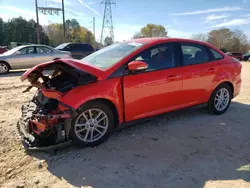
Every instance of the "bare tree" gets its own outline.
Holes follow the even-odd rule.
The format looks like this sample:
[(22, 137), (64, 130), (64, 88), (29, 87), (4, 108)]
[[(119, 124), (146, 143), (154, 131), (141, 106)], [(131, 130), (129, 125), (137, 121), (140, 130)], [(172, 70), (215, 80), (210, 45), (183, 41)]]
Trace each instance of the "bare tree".
[(190, 37), (190, 39), (201, 41), (202, 41), (206, 42), (208, 38), (208, 35), (206, 34), (201, 33), (199, 34), (195, 34)]
[(208, 38), (207, 42), (208, 42), (213, 45), (216, 46), (216, 47), (221, 49), (221, 48), (225, 47), (225, 44), (229, 42), (232, 38), (233, 33), (230, 29), (224, 28), (225, 29), (213, 30), (208, 33)]
[[(244, 53), (245, 52), (249, 50), (248, 37), (240, 30), (237, 29), (233, 31), (233, 37), (231, 41), (231, 49), (232, 47), (231, 51), (242, 52)], [(230, 45), (227, 47), (230, 48)]]
[(224, 29), (213, 30), (211, 31), (207, 34), (197, 34), (192, 36), (191, 38), (196, 40), (205, 41), (211, 44), (224, 51), (239, 52), (245, 53), (246, 52), (250, 49), (248, 38), (242, 31), (237, 29), (235, 30), (231, 30), (227, 28), (222, 28)]

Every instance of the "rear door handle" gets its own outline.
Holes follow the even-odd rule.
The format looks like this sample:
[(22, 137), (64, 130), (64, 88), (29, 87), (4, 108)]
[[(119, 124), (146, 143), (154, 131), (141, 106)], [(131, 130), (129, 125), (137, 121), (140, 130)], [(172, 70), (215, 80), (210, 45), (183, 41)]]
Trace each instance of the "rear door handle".
[(168, 80), (176, 80), (180, 78), (180, 75), (170, 75), (166, 78), (168, 78)]
[(216, 72), (217, 69), (215, 68), (210, 68), (209, 67), (208, 72)]

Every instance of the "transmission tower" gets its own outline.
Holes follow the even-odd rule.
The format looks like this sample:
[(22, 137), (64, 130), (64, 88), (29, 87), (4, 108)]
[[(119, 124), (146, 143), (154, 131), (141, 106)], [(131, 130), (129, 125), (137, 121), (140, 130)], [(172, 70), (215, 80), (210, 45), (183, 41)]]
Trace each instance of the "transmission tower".
[(112, 0), (104, 0), (100, 3), (105, 5), (104, 9), (103, 22), (102, 26), (101, 39), (101, 43), (104, 43), (105, 38), (108, 37), (114, 41), (114, 33), (112, 17), (112, 10), (111, 6), (116, 3)]

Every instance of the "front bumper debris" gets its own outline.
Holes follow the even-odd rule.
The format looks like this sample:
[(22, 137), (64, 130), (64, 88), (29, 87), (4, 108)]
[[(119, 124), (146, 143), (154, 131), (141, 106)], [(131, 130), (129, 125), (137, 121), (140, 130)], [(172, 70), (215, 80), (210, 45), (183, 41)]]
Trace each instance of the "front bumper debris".
[(71, 145), (72, 141), (70, 140), (66, 142), (61, 143), (54, 145), (41, 147), (37, 147), (30, 145), (30, 144), (27, 140), (23, 139), (21, 139), (21, 143), (24, 149), (27, 150), (42, 151), (54, 150), (57, 149), (64, 148)]
[[(40, 146), (37, 141), (37, 137), (45, 131), (46, 125), (41, 122), (37, 121), (36, 120), (36, 119), (43, 120), (46, 122), (52, 120), (60, 119), (64, 119), (65, 122), (70, 122), (67, 124), (71, 123), (70, 119), (71, 115), (66, 113), (58, 114), (34, 114), (34, 110), (35, 111), (37, 106), (35, 103), (31, 102), (28, 104), (23, 105), (21, 109), (22, 111), (22, 115), (18, 122), (17, 123), (17, 129), (21, 143), (24, 149), (29, 150), (38, 150), (43, 151), (47, 150), (58, 149), (64, 147), (65, 147), (71, 144), (71, 140), (67, 139), (64, 140), (55, 144), (54, 143), (50, 145), (46, 146)], [(36, 125), (36, 129), (33, 129), (31, 125)]]

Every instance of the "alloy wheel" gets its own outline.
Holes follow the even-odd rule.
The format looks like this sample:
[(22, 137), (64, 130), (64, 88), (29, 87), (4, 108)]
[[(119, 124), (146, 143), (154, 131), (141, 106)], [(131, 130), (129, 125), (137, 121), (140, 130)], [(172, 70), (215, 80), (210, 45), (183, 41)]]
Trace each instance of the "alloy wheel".
[(230, 100), (230, 96), (229, 91), (225, 88), (220, 88), (222, 89), (218, 90), (217, 94), (216, 92), (214, 103), (216, 110), (221, 111), (225, 110), (226, 109), (228, 105)]
[(0, 74), (7, 73), (8, 71), (8, 66), (6, 64), (2, 63), (0, 63)]
[(74, 130), (77, 137), (81, 140), (89, 143), (94, 142), (100, 139), (104, 136), (108, 129), (108, 117), (105, 112), (99, 109), (88, 109), (78, 116), (75, 123)]

